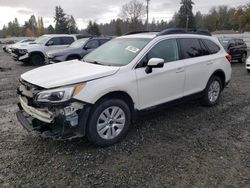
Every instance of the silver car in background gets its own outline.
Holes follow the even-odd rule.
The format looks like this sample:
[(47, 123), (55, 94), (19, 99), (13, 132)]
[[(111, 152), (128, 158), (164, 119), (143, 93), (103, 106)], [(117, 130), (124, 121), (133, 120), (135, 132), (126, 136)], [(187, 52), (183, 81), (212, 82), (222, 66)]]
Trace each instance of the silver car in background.
[(49, 64), (57, 63), (71, 60), (76, 59), (80, 60), (81, 59), (86, 55), (103, 44), (107, 42), (113, 38), (109, 37), (91, 37), (89, 38), (83, 38), (78, 40), (71, 44), (68, 48), (64, 49), (55, 50), (49, 51), (46, 53), (46, 63)]

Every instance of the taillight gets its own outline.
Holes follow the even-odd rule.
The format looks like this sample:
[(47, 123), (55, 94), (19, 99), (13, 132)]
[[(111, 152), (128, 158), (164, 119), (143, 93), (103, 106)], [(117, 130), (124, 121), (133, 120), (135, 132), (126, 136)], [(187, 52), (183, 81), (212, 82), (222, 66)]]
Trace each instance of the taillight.
[(232, 56), (228, 54), (226, 57), (229, 62), (231, 63), (232, 61)]

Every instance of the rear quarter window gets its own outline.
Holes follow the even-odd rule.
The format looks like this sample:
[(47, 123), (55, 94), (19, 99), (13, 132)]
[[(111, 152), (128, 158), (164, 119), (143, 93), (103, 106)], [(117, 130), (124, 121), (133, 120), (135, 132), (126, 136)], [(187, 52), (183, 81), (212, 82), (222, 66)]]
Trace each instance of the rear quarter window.
[(73, 43), (75, 41), (73, 37), (62, 37), (62, 44), (65, 45), (69, 45)]
[(202, 40), (209, 50), (210, 52), (210, 54), (215, 54), (219, 52), (220, 51), (220, 47), (215, 43), (210, 40), (204, 39)]

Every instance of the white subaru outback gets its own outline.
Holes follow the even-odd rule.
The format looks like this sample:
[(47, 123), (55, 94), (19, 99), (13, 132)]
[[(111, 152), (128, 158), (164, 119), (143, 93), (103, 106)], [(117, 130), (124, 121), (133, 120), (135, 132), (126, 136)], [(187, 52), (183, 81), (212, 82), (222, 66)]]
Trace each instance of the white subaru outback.
[(63, 140), (86, 136), (90, 142), (96, 145), (103, 146), (114, 144), (126, 135), (130, 125), (136, 118), (137, 113), (147, 110), (177, 101), (199, 97), (205, 106), (213, 106), (217, 104), (223, 90), (231, 79), (231, 69), (230, 58), (216, 38), (194, 34), (175, 34), (166, 30), (159, 33), (143, 33), (123, 36), (115, 39), (103, 45), (85, 57), (83, 61), (75, 60), (58, 64), (41, 67), (28, 72), (22, 75), (20, 80), (21, 84), (18, 91), (20, 101), (17, 116), (23, 127), (30, 131), (38, 131), (43, 137)]

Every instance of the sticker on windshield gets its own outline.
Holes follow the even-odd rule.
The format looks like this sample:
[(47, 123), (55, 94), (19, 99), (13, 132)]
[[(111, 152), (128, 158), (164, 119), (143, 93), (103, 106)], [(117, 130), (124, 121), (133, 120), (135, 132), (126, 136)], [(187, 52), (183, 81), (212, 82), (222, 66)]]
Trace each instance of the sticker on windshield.
[(140, 49), (137, 48), (132, 46), (129, 46), (125, 49), (133, 53), (137, 53)]

